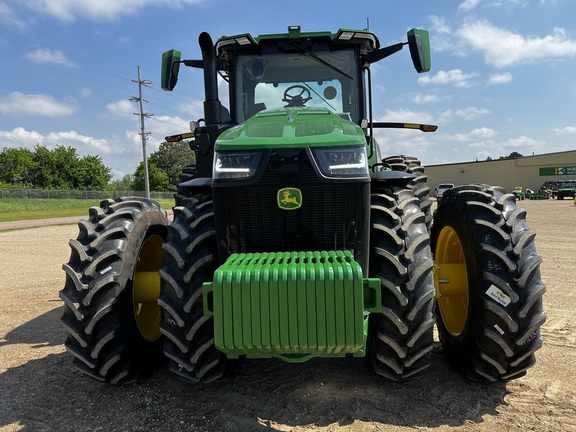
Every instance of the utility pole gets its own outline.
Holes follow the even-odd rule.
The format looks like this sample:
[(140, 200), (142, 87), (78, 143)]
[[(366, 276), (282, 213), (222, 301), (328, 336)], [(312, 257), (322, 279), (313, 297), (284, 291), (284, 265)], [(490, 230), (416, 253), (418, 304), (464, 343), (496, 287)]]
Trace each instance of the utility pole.
[(147, 199), (150, 199), (150, 194), (149, 179), (147, 159), (146, 144), (147, 138), (150, 134), (149, 132), (145, 132), (145, 125), (144, 120), (147, 116), (152, 118), (153, 114), (145, 113), (143, 109), (143, 102), (149, 102), (142, 98), (142, 86), (147, 86), (151, 84), (151, 81), (141, 79), (141, 73), (139, 65), (137, 68), (138, 74), (138, 80), (132, 80), (132, 82), (137, 82), (139, 89), (139, 97), (132, 97), (128, 100), (139, 103), (139, 113), (132, 113), (139, 116), (140, 122), (140, 126), (141, 132), (138, 134), (141, 135), (142, 141), (143, 160), (145, 184), (145, 194)]

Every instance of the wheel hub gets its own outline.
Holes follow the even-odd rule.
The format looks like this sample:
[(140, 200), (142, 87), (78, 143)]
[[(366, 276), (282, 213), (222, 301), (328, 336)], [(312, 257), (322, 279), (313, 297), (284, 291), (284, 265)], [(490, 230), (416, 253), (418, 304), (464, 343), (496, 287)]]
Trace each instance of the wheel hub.
[(468, 303), (469, 299), (468, 288), (468, 277), (464, 252), (461, 242), (455, 230), (449, 226), (445, 226), (440, 232), (435, 252), (434, 276), (437, 301), (442, 321), (448, 332), (453, 336), (458, 336), (464, 330), (468, 316)]
[(161, 317), (161, 310), (158, 304), (157, 299), (160, 293), (160, 277), (158, 272), (162, 264), (162, 249), (163, 239), (157, 235), (152, 235), (145, 240), (139, 252), (136, 266), (133, 277), (133, 304), (135, 319), (139, 331), (143, 338), (149, 341), (154, 341), (160, 337), (160, 330), (159, 326)]

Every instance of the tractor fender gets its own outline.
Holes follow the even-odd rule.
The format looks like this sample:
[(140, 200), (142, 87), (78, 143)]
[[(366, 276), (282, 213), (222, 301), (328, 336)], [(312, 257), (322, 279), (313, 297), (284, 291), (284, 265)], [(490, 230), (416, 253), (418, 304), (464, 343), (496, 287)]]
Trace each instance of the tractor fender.
[(183, 188), (189, 190), (192, 194), (199, 193), (204, 193), (211, 191), (212, 182), (212, 178), (206, 177), (202, 177), (200, 178), (196, 178), (189, 180), (183, 182), (178, 185), (179, 188)]
[(404, 185), (416, 178), (415, 174), (408, 173), (404, 171), (398, 171), (395, 170), (391, 171), (382, 171), (374, 172), (370, 173), (372, 183), (384, 184), (387, 183), (397, 185)]

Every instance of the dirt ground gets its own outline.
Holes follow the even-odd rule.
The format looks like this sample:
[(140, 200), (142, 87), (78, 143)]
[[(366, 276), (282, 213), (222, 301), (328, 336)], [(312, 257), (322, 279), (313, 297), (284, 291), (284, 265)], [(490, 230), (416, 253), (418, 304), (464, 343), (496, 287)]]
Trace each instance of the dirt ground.
[(61, 265), (69, 259), (68, 239), (77, 237), (77, 225), (47, 226), (0, 232), (0, 430), (109, 431), (148, 431), (152, 430), (225, 431), (275, 430), (280, 431), (406, 431), (421, 430), (444, 431), (576, 431), (576, 291), (574, 287), (576, 264), (576, 207), (571, 200), (551, 201), (520, 201), (519, 206), (528, 209), (528, 224), (538, 232), (536, 239), (538, 251), (543, 257), (542, 276), (548, 288), (544, 301), (548, 319), (542, 329), (544, 346), (537, 354), (538, 362), (523, 378), (505, 383), (487, 384), (467, 381), (450, 369), (439, 348), (434, 351), (432, 367), (424, 378), (402, 385), (390, 383), (370, 375), (361, 359), (319, 359), (296, 365), (274, 360), (247, 361), (235, 376), (227, 381), (204, 385), (195, 385), (180, 381), (165, 368), (143, 382), (125, 386), (110, 386), (95, 382), (72, 367), (72, 358), (64, 349), (65, 334), (59, 322), (63, 304), (57, 294), (65, 282)]

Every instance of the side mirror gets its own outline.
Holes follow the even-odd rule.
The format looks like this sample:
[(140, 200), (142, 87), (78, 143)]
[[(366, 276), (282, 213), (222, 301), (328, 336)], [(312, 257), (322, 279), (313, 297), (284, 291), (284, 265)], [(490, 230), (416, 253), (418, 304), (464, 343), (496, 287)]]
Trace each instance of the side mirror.
[(429, 32), (426, 30), (413, 28), (407, 33), (410, 52), (413, 63), (415, 68), (418, 73), (428, 72), (431, 68), (430, 42), (429, 37)]
[(177, 50), (173, 49), (165, 52), (162, 56), (162, 62), (161, 85), (162, 89), (166, 91), (172, 91), (176, 85), (178, 78), (179, 70), (181, 59), (181, 52)]

